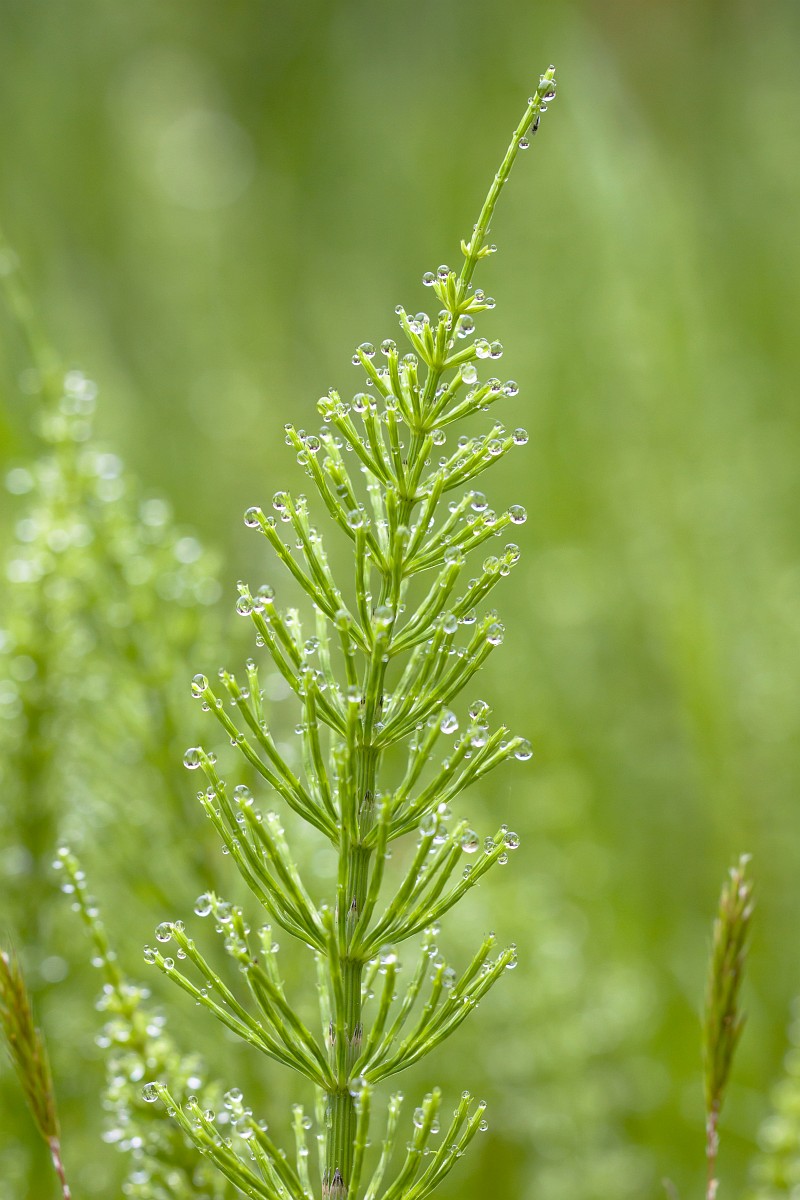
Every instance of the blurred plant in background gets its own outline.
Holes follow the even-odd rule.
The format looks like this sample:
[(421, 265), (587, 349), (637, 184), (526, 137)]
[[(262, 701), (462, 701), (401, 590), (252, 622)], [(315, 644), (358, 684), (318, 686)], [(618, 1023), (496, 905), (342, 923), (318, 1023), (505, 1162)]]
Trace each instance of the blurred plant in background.
[[(63, 837), (85, 848), (103, 884), (124, 890), (127, 920), (156, 900), (163, 905), (181, 877), (205, 887), (214, 878), (196, 808), (183, 802), (174, 763), (186, 726), (174, 676), (214, 638), (210, 606), (217, 597), (216, 566), (196, 539), (175, 528), (166, 501), (145, 497), (118, 457), (98, 444), (93, 431), (96, 386), (79, 371), (64, 371), (39, 335), (9, 249), (2, 251), (7, 302), (26, 338), (32, 361), (21, 376), (29, 401), (31, 426), (42, 450), (30, 464), (11, 468), (6, 485), (22, 506), (6, 561), (6, 585), (0, 617), (0, 787), (0, 874), (3, 882), (4, 918), (30, 956), (29, 987), (37, 1008), (49, 986), (64, 977), (69, 965), (57, 949), (63, 934), (62, 906), (50, 869), (57, 843)], [(156, 817), (164, 851), (135, 862), (129, 851), (131, 833), (148, 827)], [(42, 1186), (40, 1157), (28, 1166), (5, 1164), (3, 1186), (35, 1191)], [(185, 836), (184, 851), (167, 872), (168, 848)], [(83, 1123), (90, 1128), (91, 1099), (86, 1096)]]
[(759, 1131), (759, 1152), (753, 1165), (751, 1197), (755, 1200), (778, 1200), (795, 1195), (800, 1181), (800, 1030), (797, 1019), (797, 1011), (800, 1003), (796, 1002), (794, 1019), (790, 1028), (789, 1047), (785, 1057), (783, 1076), (773, 1088), (771, 1098), (771, 1111), (763, 1122)]

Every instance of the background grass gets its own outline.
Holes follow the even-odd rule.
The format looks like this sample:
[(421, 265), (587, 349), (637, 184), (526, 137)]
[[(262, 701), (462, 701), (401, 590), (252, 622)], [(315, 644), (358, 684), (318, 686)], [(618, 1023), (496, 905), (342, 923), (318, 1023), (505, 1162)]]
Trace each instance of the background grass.
[[(462, 1046), (453, 1079), (484, 1085), (500, 1108), (480, 1152), (448, 1188), (448, 1194), (657, 1195), (662, 1174), (699, 1188), (702, 1134), (698, 1017), (710, 923), (722, 871), (743, 848), (753, 852), (760, 908), (745, 1003), (750, 1015), (723, 1130), (722, 1191), (741, 1194), (767, 1090), (779, 1071), (791, 998), (799, 989), (800, 564), (797, 379), (800, 164), (800, 17), (790, 0), (759, 7), (730, 0), (534, 4), (439, 0), (434, 4), (184, 2), (125, 5), (3, 2), (0, 54), (0, 212), (53, 341), (100, 382), (100, 430), (141, 478), (226, 557), (220, 579), (262, 581), (274, 569), (241, 524), (242, 509), (299, 480), (279, 432), (284, 420), (315, 426), (315, 399), (329, 387), (357, 388), (350, 347), (394, 334), (393, 304), (422, 305), (421, 272), (456, 257), (509, 132), (540, 68), (558, 63), (560, 95), (494, 221), (500, 252), (482, 275), (499, 306), (483, 324), (505, 342), (504, 369), (523, 385), (505, 415), (532, 437), (491, 485), (493, 501), (525, 503), (524, 562), (501, 602), (510, 642), (480, 689), (533, 738), (539, 757), (469, 807), (507, 813), (524, 841), (496, 894), (479, 893), (475, 920), (491, 905), (499, 933), (518, 942), (525, 962)], [(6, 400), (0, 419), (3, 466), (24, 462), (32, 451), (24, 401), (15, 388), (20, 352), (10, 336), (1, 351)], [(111, 925), (127, 937), (135, 971), (150, 928), (126, 919), (126, 896), (105, 895)], [(103, 1194), (117, 1164), (83, 1169), (79, 1194)], [(97, 983), (80, 965), (66, 981), (77, 1013)], [(175, 664), (191, 724), (187, 677), (216, 663)], [(6, 499), (3, 526), (10, 530), (15, 504)]]

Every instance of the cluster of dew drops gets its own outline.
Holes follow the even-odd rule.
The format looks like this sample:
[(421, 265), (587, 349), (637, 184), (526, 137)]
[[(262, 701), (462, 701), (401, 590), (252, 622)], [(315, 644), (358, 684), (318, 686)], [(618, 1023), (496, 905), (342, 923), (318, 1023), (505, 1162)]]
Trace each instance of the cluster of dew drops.
[[(501, 342), (477, 338), (474, 344), (477, 358), (481, 360), (499, 360), (504, 353)], [(519, 386), (515, 379), (503, 381), (493, 377), (486, 382), (492, 395), (502, 395), (511, 398), (519, 394)], [(346, 410), (350, 408), (361, 414), (375, 407), (374, 397), (362, 392), (355, 395), (351, 404), (346, 404), (339, 400), (335, 404)], [(422, 284), (431, 288), (436, 282), (446, 280), (452, 271), (447, 264), (441, 264), (436, 272), (428, 271), (422, 275)], [(352, 357), (353, 365), (361, 365), (361, 356), (371, 360), (376, 357), (377, 350), (371, 342), (362, 342)], [(470, 315), (461, 315), (458, 320), (455, 331), (457, 337), (463, 339), (471, 335), (476, 327)], [(426, 325), (430, 325), (432, 318), (425, 312), (419, 312), (408, 320), (411, 330), (420, 335)], [(474, 363), (467, 363), (460, 367), (461, 379), (470, 387), (478, 383), (478, 372)], [(320, 438), (300, 432), (306, 450), (316, 454), (321, 447)], [(433, 446), (443, 447), (448, 437), (443, 429), (435, 428), (430, 432)], [(489, 309), (494, 309), (496, 301), (477, 288), (473, 298)], [(490, 457), (502, 452), (502, 443), (496, 435), (488, 440), (486, 448)], [(511, 435), (515, 445), (524, 446), (528, 440), (528, 432), (523, 428), (516, 428)], [(387, 338), (380, 346), (381, 353), (387, 358), (397, 350), (396, 342)], [(409, 352), (400, 359), (400, 366), (418, 366), (418, 360), (414, 353)], [(391, 395), (385, 398), (399, 423), (403, 419)], [(456, 443), (459, 450), (466, 450), (471, 440), (462, 434)], [(525, 520), (521, 506), (516, 506), (518, 524)], [(307, 461), (307, 456), (301, 451), (297, 459), (303, 466)], [(386, 378), (389, 371), (384, 367), (378, 369), (378, 375)], [(330, 396), (322, 397), (322, 403), (330, 404)], [(444, 466), (448, 459), (441, 458), (438, 465)], [(367, 379), (367, 387), (373, 387), (373, 379)], [(443, 309), (440, 316), (446, 318), (450, 315)], [(396, 310), (400, 315), (405, 311), (399, 305)], [(255, 514), (250, 510), (251, 520)]]

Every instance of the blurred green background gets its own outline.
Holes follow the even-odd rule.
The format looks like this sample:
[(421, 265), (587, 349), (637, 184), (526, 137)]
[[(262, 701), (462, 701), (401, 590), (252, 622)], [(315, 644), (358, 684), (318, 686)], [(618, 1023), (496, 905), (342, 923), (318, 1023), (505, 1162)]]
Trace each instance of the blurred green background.
[[(686, 1195), (701, 1188), (703, 1135), (698, 1022), (711, 917), (724, 870), (743, 849), (753, 852), (759, 907), (746, 999), (749, 1021), (723, 1126), (723, 1189), (741, 1194), (771, 1085), (780, 1073), (791, 1001), (800, 988), (800, 559), (797, 378), (800, 365), (800, 10), (795, 2), (587, 0), (551, 4), (441, 0), (421, 4), (140, 1), (133, 5), (2, 0), (0, 52), (0, 219), (19, 256), (43, 326), (58, 349), (99, 383), (98, 432), (150, 493), (168, 496), (179, 522), (220, 553), (225, 651), (174, 662), (175, 704), (186, 712), (175, 746), (190, 744), (197, 720), (186, 684), (193, 671), (241, 661), (250, 645), (231, 608), (238, 576), (257, 584), (278, 573), (240, 520), (245, 506), (304, 483), (283, 443), (282, 422), (316, 427), (315, 399), (331, 386), (355, 391), (352, 346), (395, 335), (394, 304), (423, 305), (422, 271), (455, 259), (525, 100), (548, 61), (558, 64), (559, 96), (504, 199), (492, 233), (501, 248), (479, 281), (499, 300), (481, 330), (505, 343), (504, 370), (521, 384), (503, 419), (528, 427), (531, 442), (486, 483), (493, 502), (525, 504), (524, 561), (499, 600), (509, 637), (479, 687), (537, 746), (535, 763), (467, 801), (481, 830), (502, 814), (523, 836), (523, 847), (499, 882), (480, 890), (471, 914), (518, 943), (525, 964), (417, 1082), (477, 1087), (493, 1104), (491, 1131), (446, 1188), (447, 1195), (507, 1194), (547, 1200), (658, 1195), (665, 1175)], [(67, 978), (41, 997), (49, 1035), (85, 1038), (84, 1066), (56, 1050), (79, 1196), (115, 1196), (120, 1162), (96, 1137), (88, 1097), (101, 1086), (90, 1003), (98, 982), (80, 960), (86, 949), (69, 916), (51, 920), (40, 955), (65, 955)], [(164, 913), (152, 892), (126, 888), (86, 836), (88, 865), (129, 970), (142, 975), (140, 947)], [(38, 452), (18, 379), (25, 356), (7, 321), (0, 359), (5, 400), (0, 420), (2, 468), (14, 469)], [(148, 803), (133, 771), (116, 821), (120, 859), (157, 850), (125, 824), (128, 806)], [(27, 1124), (8, 1085), (0, 1145), (23, 1173)], [(279, 1071), (263, 1082), (265, 1103), (285, 1108), (292, 1089)], [(178, 812), (194, 789), (177, 767), (168, 790)], [(10, 539), (20, 500), (3, 496), (2, 531)], [(180, 862), (186, 847), (157, 841), (166, 865)], [(0, 1196), (26, 1196), (9, 1167)], [(174, 882), (175, 914), (197, 894)]]

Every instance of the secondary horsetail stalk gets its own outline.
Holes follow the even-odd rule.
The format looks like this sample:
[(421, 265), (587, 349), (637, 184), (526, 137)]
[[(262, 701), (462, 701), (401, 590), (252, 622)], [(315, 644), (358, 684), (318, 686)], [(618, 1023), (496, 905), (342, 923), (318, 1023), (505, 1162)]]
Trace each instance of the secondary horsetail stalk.
[[(483, 602), (521, 557), (513, 541), (475, 563), (474, 554), (526, 520), (520, 505), (496, 513), (475, 485), (478, 477), (528, 439), (524, 430), (507, 431), (498, 421), (482, 433), (461, 432), (462, 425), (518, 391), (515, 381), (483, 376), (502, 355), (501, 343), (475, 336), (475, 320), (495, 303), (472, 283), (476, 267), (496, 248), (487, 241), (492, 214), (518, 153), (528, 145), (557, 89), (552, 66), (542, 75), (514, 134), (463, 252), (460, 272), (443, 266), (422, 278), (437, 302), (436, 316), (396, 309), (407, 353), (390, 340), (358, 346), (352, 361), (366, 374), (366, 388), (347, 403), (333, 390), (318, 402), (325, 429), (318, 435), (286, 425), (286, 435), (332, 523), (352, 547), (354, 586), (339, 587), (305, 496), (279, 492), (273, 501), (276, 517), (251, 507), (244, 523), (261, 532), (311, 603), (313, 629), (304, 628), (300, 610), (278, 608), (272, 588), (239, 586), (238, 612), (253, 622), (256, 638), (301, 705), (301, 768), (277, 746), (266, 718), (258, 666), (251, 659), (239, 679), (223, 669), (217, 689), (199, 674), (191, 688), (266, 786), (334, 847), (339, 863), (332, 904), (315, 904), (295, 863), (279, 816), (259, 809), (249, 787), (222, 779), (213, 754), (198, 746), (187, 751), (185, 765), (206, 775), (200, 802), (269, 923), (253, 931), (242, 909), (208, 892), (195, 903), (198, 916), (211, 916), (240, 972), (240, 986), (231, 988), (214, 970), (180, 921), (161, 923), (145, 957), (247, 1044), (310, 1081), (316, 1089), (315, 1120), (298, 1105), (293, 1110), (295, 1161), (280, 1150), (237, 1088), (229, 1090), (219, 1116), (192, 1097), (177, 1099), (166, 1080), (146, 1084), (144, 1099), (161, 1102), (201, 1153), (244, 1195), (269, 1200), (315, 1196), (308, 1143), (315, 1140), (323, 1200), (422, 1200), (441, 1182), (485, 1123), (484, 1105), (465, 1092), (434, 1149), (429, 1143), (440, 1131), (440, 1092), (432, 1090), (415, 1109), (399, 1170), (393, 1161), (402, 1097), (390, 1096), (377, 1164), (365, 1167), (374, 1089), (449, 1038), (516, 959), (514, 946), (498, 951), (490, 933), (460, 973), (437, 950), (438, 922), (496, 865), (504, 864), (520, 840), (503, 825), (485, 840), (450, 812), (463, 790), (508, 759), (529, 760), (531, 745), (502, 726), (490, 728), (488, 704), (476, 699), (458, 716), (452, 705), (503, 639), (505, 627)], [(320, 1033), (311, 1031), (284, 990), (272, 927), (279, 926), (314, 953), (321, 1014)], [(408, 833), (417, 839), (406, 870), (386, 899), (382, 886), (391, 844)], [(399, 993), (397, 944), (421, 935), (419, 959)], [(405, 771), (390, 776), (386, 752), (402, 744), (406, 751)]]

